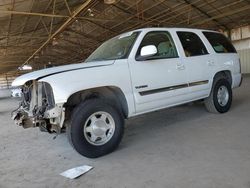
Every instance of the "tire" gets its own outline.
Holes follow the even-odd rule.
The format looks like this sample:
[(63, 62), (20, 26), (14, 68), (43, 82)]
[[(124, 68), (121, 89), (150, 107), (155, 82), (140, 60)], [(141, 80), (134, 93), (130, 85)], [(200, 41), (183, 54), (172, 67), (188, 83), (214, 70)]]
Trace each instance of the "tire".
[[(230, 84), (226, 79), (222, 78), (223, 79), (217, 79), (213, 84), (213, 86), (210, 94), (208, 98), (205, 99), (205, 106), (208, 112), (215, 113), (224, 113), (228, 111), (229, 111), (230, 108), (232, 103), (232, 89)], [(223, 92), (223, 91), (225, 91), (224, 95)], [(220, 97), (221, 96), (223, 97)]]
[(96, 158), (107, 154), (114, 151), (118, 146), (121, 141), (123, 135), (124, 129), (124, 119), (121, 112), (113, 106), (102, 99), (90, 99), (82, 103), (81, 103), (75, 108), (71, 118), (71, 122), (68, 126), (67, 131), (68, 138), (70, 143), (74, 148), (77, 152), (86, 157), (91, 158)]

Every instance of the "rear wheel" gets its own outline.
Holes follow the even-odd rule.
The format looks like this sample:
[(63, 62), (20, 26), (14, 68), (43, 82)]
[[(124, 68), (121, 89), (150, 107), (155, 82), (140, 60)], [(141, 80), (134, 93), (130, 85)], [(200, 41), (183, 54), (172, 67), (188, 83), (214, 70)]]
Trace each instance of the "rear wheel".
[(224, 78), (216, 81), (215, 82), (213, 85), (212, 90), (209, 97), (206, 99), (205, 100), (205, 104), (206, 108), (209, 112), (216, 113), (224, 113), (228, 111), (230, 109), (232, 101), (232, 91), (230, 83), (225, 79)]
[(71, 122), (67, 130), (67, 133), (69, 140), (77, 152), (84, 156), (91, 158), (95, 158), (109, 153), (115, 150), (118, 146), (122, 138), (124, 130), (124, 119), (120, 111), (113, 106), (105, 102), (101, 99), (91, 99), (78, 105), (74, 111), (71, 120)]

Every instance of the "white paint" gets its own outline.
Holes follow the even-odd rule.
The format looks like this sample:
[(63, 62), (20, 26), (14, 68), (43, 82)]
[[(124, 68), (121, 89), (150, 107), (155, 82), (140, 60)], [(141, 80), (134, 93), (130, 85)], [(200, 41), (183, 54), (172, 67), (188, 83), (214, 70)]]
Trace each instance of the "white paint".
[(149, 46), (144, 46), (141, 50), (140, 55), (143, 57), (152, 56), (156, 54), (157, 52), (157, 48), (153, 45), (147, 45)]
[(55, 73), (60, 72), (66, 71), (72, 69), (87, 68), (96, 66), (113, 64), (114, 61), (104, 61), (100, 62), (82, 63), (77, 64), (73, 64), (61, 66), (44, 69), (37, 71), (32, 72), (27, 74), (25, 74), (19, 77), (13, 81), (12, 86), (19, 86), (25, 84), (27, 81), (36, 79), (43, 76)]
[[(104, 61), (63, 66), (59, 67), (41, 70), (24, 75), (18, 78), (13, 82), (13, 86), (22, 85), (27, 81), (36, 79), (46, 76), (38, 81), (49, 83), (52, 87), (56, 103), (65, 103), (71, 95), (79, 91), (106, 86), (118, 87), (125, 95), (129, 110), (129, 117), (148, 112), (204, 98), (206, 98), (210, 93), (214, 75), (220, 71), (227, 70), (231, 72), (233, 84), (232, 87), (238, 87), (241, 81), (241, 77), (239, 63), (239, 58), (237, 54), (221, 54), (215, 53), (210, 44), (203, 35), (201, 30), (195, 29), (165, 28), (148, 28), (139, 30), (140, 34), (137, 39), (130, 53), (128, 59), (122, 59), (113, 61)], [(135, 58), (140, 43), (145, 35), (151, 31), (168, 31), (171, 35), (178, 51), (178, 58), (150, 60), (146, 61), (136, 61)], [(191, 57), (186, 57), (182, 46), (176, 33), (178, 31), (186, 31), (193, 32), (200, 36), (210, 54), (207, 55)], [(185, 87), (168, 91), (157, 92), (149, 95), (141, 95), (140, 92), (147, 90), (151, 90), (196, 82), (208, 80), (208, 83), (191, 87)], [(145, 85), (147, 87), (139, 87)], [(58, 72), (62, 73), (54, 74)]]

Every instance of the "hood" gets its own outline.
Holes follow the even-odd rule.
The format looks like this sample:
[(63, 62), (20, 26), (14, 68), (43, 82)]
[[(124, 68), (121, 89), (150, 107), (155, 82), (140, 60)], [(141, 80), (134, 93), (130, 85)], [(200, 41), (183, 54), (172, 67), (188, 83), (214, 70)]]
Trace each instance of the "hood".
[(105, 61), (93, 62), (74, 64), (61, 66), (50, 68), (40, 70), (25, 74), (21, 76), (16, 78), (12, 83), (12, 86), (19, 86), (24, 85), (27, 81), (34, 80), (38, 80), (45, 77), (52, 75), (70, 71), (95, 67), (105, 66), (110, 65), (114, 63), (114, 60), (109, 60), (111, 61)]

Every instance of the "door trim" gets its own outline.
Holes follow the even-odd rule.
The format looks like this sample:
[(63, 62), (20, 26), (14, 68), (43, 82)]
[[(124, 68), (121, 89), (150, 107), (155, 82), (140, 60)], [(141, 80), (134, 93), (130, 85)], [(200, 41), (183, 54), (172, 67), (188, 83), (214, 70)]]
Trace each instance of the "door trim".
[(204, 81), (199, 81), (190, 83), (171, 86), (169, 87), (159, 88), (151, 90), (147, 90), (139, 92), (140, 95), (142, 96), (149, 95), (157, 93), (169, 91), (173, 90), (186, 88), (189, 87), (193, 87), (195, 86), (207, 84), (210, 81), (208, 80), (202, 80)]

